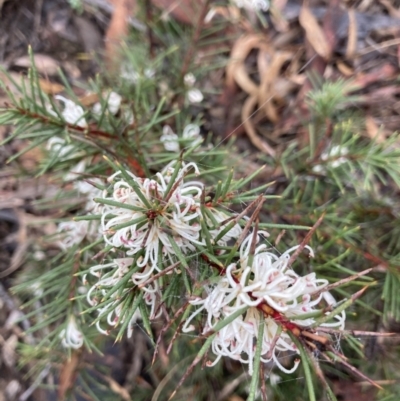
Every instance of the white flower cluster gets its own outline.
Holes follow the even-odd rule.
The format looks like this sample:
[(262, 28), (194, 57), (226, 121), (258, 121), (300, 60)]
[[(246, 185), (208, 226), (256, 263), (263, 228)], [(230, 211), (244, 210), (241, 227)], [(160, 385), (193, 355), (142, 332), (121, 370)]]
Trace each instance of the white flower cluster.
[[(249, 365), (249, 373), (252, 373), (258, 329), (263, 311), (260, 307), (263, 303), (271, 308), (290, 323), (300, 327), (306, 327), (316, 322), (312, 317), (302, 319), (300, 315), (315, 311), (315, 307), (324, 299), (327, 304), (336, 303), (331, 294), (321, 291), (328, 284), (327, 280), (317, 279), (315, 273), (311, 273), (305, 276), (300, 276), (287, 265), (291, 254), (297, 247), (289, 249), (279, 257), (266, 250), (266, 245), (262, 244), (257, 247), (250, 266), (250, 248), (253, 235), (251, 234), (243, 242), (240, 249), (240, 257), (239, 266), (235, 263), (230, 264), (226, 269), (226, 273), (213, 288), (208, 288), (208, 297), (191, 300), (191, 304), (199, 306), (186, 321), (183, 327), (184, 332), (192, 331), (193, 327), (190, 323), (200, 312), (205, 311), (207, 315), (207, 322), (203, 334), (213, 329), (217, 323), (245, 306), (249, 307), (245, 315), (239, 317), (218, 332), (212, 344), (212, 349), (217, 358), (210, 366), (215, 365), (222, 356), (228, 356)], [(282, 351), (299, 352), (288, 334), (284, 331), (276, 338), (279, 327), (273, 316), (267, 315), (264, 321), (265, 326), (262, 342), (262, 362), (274, 361), (280, 369), (286, 373), (292, 373), (300, 363), (296, 360), (294, 365), (291, 369), (287, 369), (280, 364), (276, 353)], [(322, 325), (343, 328), (345, 319), (345, 312), (334, 317), (334, 322), (326, 323)], [(312, 249), (308, 248), (312, 256)]]
[(79, 330), (74, 317), (70, 316), (66, 324), (66, 328), (61, 331), (58, 338), (62, 339), (62, 345), (66, 348), (72, 348), (77, 349), (82, 346), (84, 341), (82, 332)]
[(188, 89), (186, 94), (187, 100), (191, 103), (199, 103), (203, 101), (204, 97), (201, 91), (198, 89), (194, 87), (196, 80), (195, 76), (191, 73), (187, 73), (184, 78), (184, 82)]
[[(348, 161), (347, 154), (348, 156), (348, 148), (336, 145), (327, 151), (322, 153), (320, 157), (322, 161), (326, 162), (326, 164), (332, 168), (336, 168)], [(325, 173), (326, 171), (325, 166), (319, 164), (312, 167), (312, 171), (316, 173)]]
[(151, 79), (155, 76), (156, 71), (152, 68), (145, 68), (142, 75), (131, 65), (129, 64), (122, 64), (121, 69), (120, 76), (124, 79), (131, 84), (137, 84), (142, 78)]
[(144, 250), (143, 258), (137, 262), (139, 266), (143, 267), (149, 264), (151, 269), (159, 269), (159, 258), (171, 256), (174, 252), (171, 240), (175, 241), (184, 253), (195, 250), (194, 244), (204, 245), (199, 235), (200, 227), (198, 220), (200, 213), (200, 198), (202, 191), (202, 185), (198, 182), (192, 182), (184, 183), (184, 174), (193, 167), (195, 172), (199, 173), (197, 166), (193, 163), (189, 163), (181, 169), (171, 189), (167, 192), (170, 177), (168, 172), (157, 173), (156, 179), (142, 179), (128, 172), (131, 179), (130, 183), (121, 177), (121, 171), (108, 178), (110, 182), (114, 182), (112, 197), (104, 199), (119, 202), (121, 206), (104, 205), (101, 222), (105, 242), (117, 248), (126, 248), (126, 255), (134, 255)]
[[(187, 124), (183, 130), (182, 139), (186, 146), (191, 147), (196, 146), (202, 142), (202, 138), (200, 134), (200, 127), (196, 124)], [(160, 140), (164, 145), (164, 146), (167, 151), (176, 152), (180, 151), (179, 139), (178, 135), (174, 133), (172, 129), (168, 124), (163, 127), (163, 134), (160, 138)]]
[[(75, 245), (79, 244), (86, 238), (90, 240), (94, 240), (100, 237), (99, 226), (98, 222), (86, 220), (78, 221), (70, 220), (72, 221), (62, 222), (58, 224), (57, 232), (61, 234), (61, 239), (57, 242), (61, 249), (66, 250)], [(72, 182), (73, 186), (86, 200), (84, 209), (90, 214), (99, 210), (99, 206), (93, 202), (93, 198), (98, 197), (102, 195), (102, 191), (95, 186), (85, 181), (80, 180), (82, 173), (84, 173), (88, 161), (83, 159), (68, 172), (63, 178), (65, 182)], [(68, 145), (64, 139), (57, 137), (53, 137), (47, 143), (47, 148), (51, 154), (56, 155), (62, 160), (66, 160), (72, 158), (79, 157), (80, 153), (74, 146)], [(95, 184), (102, 185), (101, 180), (96, 178), (89, 180)]]
[[(144, 299), (151, 309), (150, 318), (155, 319), (161, 311), (156, 309), (161, 297), (158, 282), (153, 276), (177, 262), (176, 249), (185, 254), (196, 251), (196, 246), (206, 246), (201, 226), (202, 219), (206, 222), (211, 236), (215, 238), (226, 225), (229, 216), (216, 208), (209, 207), (209, 212), (212, 217), (202, 215), (200, 201), (203, 190), (203, 184), (197, 181), (185, 182), (185, 177), (191, 169), (196, 174), (200, 174), (196, 163), (188, 163), (176, 170), (173, 165), (169, 165), (152, 179), (143, 179), (127, 172), (127, 176), (118, 171), (108, 179), (113, 184), (110, 196), (101, 199), (101, 226), (105, 243), (125, 253), (126, 257), (107, 264), (94, 266), (90, 270), (91, 275), (99, 279), (90, 289), (87, 296), (90, 304), (95, 305), (106, 295), (108, 291), (128, 275), (127, 287), (138, 286), (145, 292)], [(106, 317), (110, 325), (120, 320), (121, 306), (121, 293), (118, 298), (111, 300), (99, 308), (99, 314)], [(217, 242), (223, 246), (232, 238), (236, 238), (243, 231), (237, 223)], [(135, 322), (138, 316), (134, 315), (129, 327)], [(98, 325), (99, 332), (108, 333)], [(111, 297), (117, 296), (114, 292)], [(217, 223), (217, 228), (213, 223)]]
[[(106, 110), (113, 115), (116, 115), (120, 109), (122, 98), (120, 95), (115, 92), (112, 91), (107, 95), (106, 100)], [(103, 108), (100, 102), (96, 102), (93, 106), (92, 110), (93, 114), (99, 116), (102, 114)]]
[(269, 0), (233, 0), (233, 2), (237, 7), (241, 8), (245, 8), (249, 10), (257, 10), (266, 11), (270, 8), (270, 4)]
[[(99, 304), (101, 301), (101, 297), (105, 296), (109, 290), (119, 283), (122, 278), (129, 273), (129, 268), (133, 265), (134, 258), (121, 258), (115, 259), (110, 263), (102, 265), (97, 265), (90, 268), (90, 274), (98, 279), (97, 283), (91, 287), (87, 293), (87, 301), (92, 306)], [(124, 318), (121, 314), (123, 306), (121, 302), (128, 294), (129, 290), (124, 287), (122, 295), (118, 292), (114, 292), (105, 305), (100, 306), (97, 310), (99, 317), (105, 317), (108, 324), (113, 327), (124, 322)], [(146, 293), (144, 297), (146, 303), (151, 305), (151, 318), (155, 318), (155, 312), (158, 289), (157, 284), (150, 285), (145, 289)], [(138, 308), (130, 318), (127, 327), (128, 339), (132, 334), (134, 325), (141, 316)], [(108, 336), (109, 330), (102, 329), (100, 319), (96, 324), (96, 326), (99, 332)], [(83, 279), (86, 284), (86, 274)], [(130, 281), (133, 282), (133, 275)], [(127, 282), (127, 287), (130, 285)]]

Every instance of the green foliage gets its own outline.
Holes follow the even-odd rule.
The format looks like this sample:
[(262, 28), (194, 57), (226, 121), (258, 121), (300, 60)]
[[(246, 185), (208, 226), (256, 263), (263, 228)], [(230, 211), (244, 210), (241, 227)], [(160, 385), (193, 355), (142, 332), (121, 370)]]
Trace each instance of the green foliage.
[[(232, 167), (241, 168), (233, 144), (213, 141), (206, 131), (201, 105), (192, 105), (187, 98), (189, 88), (182, 75), (182, 61), (190, 46), (191, 29), (172, 21), (154, 23), (151, 30), (161, 43), (149, 61), (149, 47), (140, 34), (134, 34), (124, 49), (122, 71), (114, 76), (103, 75), (90, 82), (87, 89), (99, 98), (99, 107), (88, 106), (76, 97), (66, 78), (61, 76), (67, 91), (64, 99), (48, 96), (40, 88), (35, 67), (30, 72), (28, 81), (14, 82), (20, 93), (18, 97), (6, 88), (12, 105), (0, 111), (0, 123), (16, 127), (3, 145), (17, 138), (26, 141), (26, 148), (9, 159), (14, 164), (23, 153), (39, 146), (45, 155), (34, 175), (50, 174), (61, 189), (53, 198), (37, 200), (36, 205), (44, 211), (53, 209), (57, 223), (71, 221), (88, 225), (80, 242), (65, 247), (66, 234), (60, 229), (41, 243), (47, 256), (43, 262), (30, 258), (12, 290), (22, 299), (24, 316), (32, 325), (26, 333), (34, 342), (21, 345), (22, 363), (36, 362), (35, 375), (71, 360), (77, 350), (61, 345), (71, 319), (75, 322), (86, 350), (101, 355), (105, 342), (102, 331), (119, 341), (129, 332), (139, 328), (147, 334), (148, 348), (158, 347), (160, 328), (155, 329), (148, 294), (131, 281), (133, 274), (142, 273), (141, 260), (147, 255), (144, 249), (130, 256), (122, 276), (115, 280), (120, 271), (113, 261), (128, 258), (123, 248), (103, 241), (89, 228), (105, 223), (104, 210), (124, 209), (128, 213), (142, 213), (135, 219), (114, 224), (107, 235), (135, 224), (141, 229), (152, 214), (153, 224), (159, 224), (166, 235), (171, 231), (164, 213), (173, 213), (166, 205), (181, 180), (200, 180), (206, 184), (201, 196), (199, 225), (203, 242), (187, 253), (171, 234), (172, 257), (166, 256), (160, 247), (157, 256), (162, 260), (159, 281), (162, 290), (163, 316), (168, 315), (169, 329), (162, 334), (175, 343), (169, 356), (171, 369), (162, 369), (158, 360), (152, 368), (166, 376), (160, 384), (155, 379), (151, 388), (142, 387), (135, 392), (135, 399), (157, 399), (163, 393), (177, 391), (176, 399), (184, 399), (196, 388), (198, 400), (204, 400), (241, 372), (234, 363), (209, 369), (193, 369), (203, 357), (207, 358), (212, 341), (234, 318), (243, 316), (247, 307), (220, 321), (207, 338), (177, 334), (195, 309), (192, 305), (180, 310), (187, 301), (204, 295), (204, 288), (215, 285), (231, 262), (240, 263), (240, 239), (219, 242), (235, 226), (265, 229), (270, 233), (270, 248), (280, 253), (299, 243), (321, 215), (326, 214), (309, 242), (316, 254), (312, 260), (299, 256), (293, 268), (301, 276), (313, 272), (332, 283), (371, 267), (377, 267), (370, 275), (359, 277), (331, 290), (337, 299), (347, 299), (335, 306), (332, 316), (347, 308), (349, 329), (361, 331), (387, 330), (400, 320), (399, 232), (398, 193), (400, 185), (400, 155), (397, 132), (382, 143), (364, 137), (360, 129), (361, 116), (352, 110), (345, 113), (357, 100), (351, 93), (355, 88), (345, 81), (321, 82), (314, 78), (316, 88), (307, 97), (311, 120), (306, 122), (309, 134), (308, 143), (293, 140), (276, 160), (264, 156), (264, 163), (280, 172), (268, 182), (257, 183), (261, 169), (242, 177)], [(284, 400), (289, 396), (296, 400), (334, 399), (330, 384), (348, 374), (330, 364), (317, 363), (328, 349), (314, 349), (289, 330), (289, 334), (299, 350), (302, 363), (293, 386), (293, 375), (269, 373), (278, 377), (278, 383), (267, 385), (270, 400)], [(385, 361), (388, 351), (372, 353), (372, 363), (365, 360), (364, 350), (369, 343), (347, 333), (337, 333), (344, 336), (343, 351), (355, 366), (377, 380), (399, 380), (394, 348), (391, 361)], [(108, 369), (81, 364), (76, 387), (69, 396), (83, 395), (92, 399), (116, 399), (107, 380)], [(157, 179), (167, 164), (173, 169), (162, 196), (145, 197), (136, 178)], [(240, 386), (241, 396), (256, 399), (263, 367), (260, 361), (262, 341), (256, 341), (254, 373), (250, 384)], [(127, 183), (142, 203), (140, 207), (112, 198), (115, 182)], [(167, 150), (161, 136), (167, 124), (177, 133), (176, 150)], [(189, 123), (202, 126), (202, 141), (196, 143), (182, 134)], [(66, 98), (81, 109), (80, 120), (72, 122), (65, 112), (67, 104)], [(212, 34), (220, 28), (216, 26), (202, 33), (200, 47), (216, 40)], [(325, 308), (311, 312), (319, 325), (331, 319)], [(392, 400), (396, 390), (394, 386), (378, 393), (378, 400)], [(123, 98), (114, 114), (109, 105), (113, 91)], [(207, 69), (191, 65), (189, 69), (199, 80), (208, 73)], [(182, 167), (196, 162), (201, 171), (197, 178), (193, 167), (181, 175)], [(352, 295), (364, 287), (369, 287), (362, 299), (353, 299)], [(316, 381), (321, 368), (327, 373), (325, 382)], [(180, 380), (193, 370), (187, 383), (179, 390)], [(200, 313), (192, 322), (196, 327), (204, 324)], [(226, 215), (226, 221), (217, 220), (214, 209)], [(211, 68), (217, 68), (224, 60), (219, 54)], [(88, 197), (82, 189), (85, 184), (94, 190)], [(258, 338), (263, 336), (263, 323), (257, 328)], [(279, 243), (272, 242), (285, 230)], [(82, 3), (70, 1), (75, 9)], [(249, 217), (259, 206), (259, 214)]]

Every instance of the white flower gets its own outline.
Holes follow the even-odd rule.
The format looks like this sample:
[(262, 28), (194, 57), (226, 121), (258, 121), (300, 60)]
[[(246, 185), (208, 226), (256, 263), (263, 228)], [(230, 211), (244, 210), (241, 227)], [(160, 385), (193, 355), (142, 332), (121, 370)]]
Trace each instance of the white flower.
[(196, 79), (193, 73), (187, 73), (184, 77), (184, 82), (187, 86), (192, 87), (193, 87), (196, 81)]
[(93, 198), (95, 197), (99, 197), (102, 193), (103, 192), (94, 185), (95, 184), (100, 185), (104, 185), (103, 181), (97, 178), (92, 178), (91, 177), (90, 182), (82, 180), (76, 181), (73, 184), (74, 188), (80, 193), (88, 196)]
[[(121, 104), (122, 98), (120, 95), (113, 91), (108, 94), (107, 99), (106, 107), (109, 112), (114, 115), (118, 113)], [(102, 113), (102, 106), (100, 102), (98, 102), (93, 105), (92, 111), (95, 115), (100, 116)]]
[(156, 72), (153, 68), (145, 68), (144, 73), (145, 77), (149, 79), (153, 78)]
[[(92, 306), (99, 304), (102, 298), (107, 297), (107, 293), (121, 281), (129, 272), (134, 260), (133, 258), (122, 258), (118, 259), (114, 259), (113, 262), (103, 265), (97, 265), (90, 268), (89, 273), (99, 279), (87, 292), (87, 301)], [(107, 301), (103, 306), (100, 304), (97, 310), (98, 315), (105, 318), (109, 326), (113, 327), (124, 323), (125, 317), (120, 315), (123, 309), (123, 302), (120, 300), (129, 295), (130, 289), (125, 287), (121, 295), (114, 291), (110, 296), (111, 302)], [(145, 291), (144, 299), (146, 304), (150, 306), (150, 319), (154, 319), (160, 316), (162, 308), (158, 308), (160, 296), (157, 280), (153, 282), (142, 289)], [(141, 316), (139, 309), (136, 309), (127, 326), (127, 331), (128, 339), (132, 334), (134, 325)], [(108, 335), (110, 330), (106, 330), (101, 327), (100, 320), (95, 324), (100, 333)], [(135, 279), (138, 277), (139, 273), (133, 273), (129, 281), (135, 283)], [(86, 275), (82, 280), (86, 282)]]
[[(179, 139), (178, 135), (174, 133), (170, 126), (166, 125), (163, 128), (163, 134), (160, 138), (161, 142), (163, 142), (166, 150), (175, 152), (179, 152), (180, 149), (179, 144)], [(183, 129), (182, 139), (188, 142), (188, 147), (196, 146), (202, 142), (202, 138), (200, 134), (200, 127), (196, 124), (189, 124)]]
[[(336, 168), (348, 161), (347, 155), (348, 153), (348, 149), (339, 145), (334, 145), (329, 151), (321, 153), (321, 160), (328, 163), (325, 163), (332, 168)], [(326, 168), (322, 165), (316, 165), (311, 169), (316, 173), (326, 173)]]
[(198, 221), (200, 216), (200, 198), (202, 191), (202, 184), (195, 182), (184, 183), (184, 176), (191, 167), (199, 174), (197, 166), (192, 162), (183, 166), (179, 171), (171, 188), (167, 193), (167, 189), (171, 171), (167, 169), (161, 173), (157, 173), (155, 179), (142, 179), (128, 172), (132, 182), (125, 181), (119, 172), (110, 177), (109, 181), (114, 182), (112, 196), (104, 199), (119, 202), (122, 206), (114, 206), (104, 205), (101, 221), (105, 242), (113, 247), (127, 249), (127, 255), (134, 255), (142, 251), (143, 257), (137, 261), (137, 265), (141, 267), (150, 266), (151, 272), (155, 269), (160, 270), (160, 255), (171, 257), (175, 253), (171, 240), (175, 241), (183, 253), (196, 250), (194, 244), (204, 244), (200, 237), (200, 225)]
[(200, 103), (204, 98), (203, 94), (202, 93), (199, 89), (193, 88), (187, 92), (187, 97), (190, 103)]
[(189, 124), (187, 125), (186, 125), (183, 131), (182, 137), (186, 140), (191, 140), (189, 147), (195, 146), (202, 142), (202, 138), (200, 134), (200, 127), (196, 124)]
[(74, 246), (79, 244), (86, 238), (90, 240), (96, 239), (100, 236), (99, 229), (99, 225), (97, 221), (88, 221), (73, 221), (63, 222), (58, 225), (58, 231), (61, 235), (61, 239), (57, 242), (61, 249), (66, 250)]
[[(140, 80), (141, 76), (135, 69), (132, 65), (127, 64), (123, 64), (121, 68), (121, 71), (120, 76), (127, 81), (132, 84), (135, 84)], [(153, 78), (155, 74), (155, 70), (149, 67), (144, 69), (143, 74), (145, 78), (149, 79)]]
[(205, 98), (200, 90), (193, 87), (196, 81), (196, 80), (195, 76), (191, 73), (189, 73), (184, 76), (184, 82), (187, 86), (189, 89), (186, 94), (187, 100), (191, 103), (199, 103)]
[(126, 108), (124, 109), (123, 110), (122, 115), (125, 121), (130, 125), (132, 125), (133, 124), (135, 120), (134, 115), (131, 109), (127, 108)]
[[(83, 128), (87, 128), (87, 123), (84, 117), (84, 112), (83, 108), (72, 101), (60, 95), (56, 95), (54, 99), (61, 100), (64, 104), (64, 108), (61, 113), (66, 122), (70, 124), (76, 125)], [(56, 114), (53, 110), (51, 114)]]
[[(214, 219), (218, 226), (218, 227), (210, 230), (211, 237), (215, 239), (221, 231), (223, 231), (228, 224), (230, 223), (228, 215), (222, 211), (212, 207), (209, 207), (208, 209), (212, 215), (213, 219)], [(239, 238), (242, 232), (242, 229), (239, 224), (236, 223), (219, 241), (220, 245), (225, 245), (230, 240)], [(207, 222), (208, 226), (213, 226), (213, 222), (207, 217)]]
[(72, 145), (67, 145), (65, 140), (59, 137), (53, 136), (55, 137), (52, 137), (48, 140), (46, 145), (46, 149), (53, 154), (57, 154), (60, 159), (63, 160), (76, 157), (76, 148)]
[[(212, 366), (223, 356), (228, 356), (249, 365), (249, 373), (252, 373), (256, 339), (261, 318), (260, 305), (265, 305), (270, 308), (283, 319), (300, 327), (311, 325), (316, 321), (312, 318), (302, 319), (295, 319), (300, 315), (314, 311), (316, 306), (324, 299), (329, 306), (336, 303), (330, 293), (320, 291), (329, 284), (327, 280), (316, 278), (315, 273), (311, 273), (305, 276), (300, 276), (287, 266), (291, 254), (297, 247), (291, 248), (280, 256), (266, 251), (266, 245), (262, 244), (256, 247), (251, 266), (249, 267), (250, 251), (253, 235), (252, 233), (243, 242), (240, 248), (240, 257), (239, 266), (233, 262), (226, 268), (226, 273), (213, 288), (208, 288), (208, 297), (195, 299), (189, 302), (200, 307), (188, 318), (183, 327), (183, 332), (192, 330), (190, 323), (194, 317), (204, 310), (207, 315), (206, 325), (203, 334), (212, 329), (217, 323), (245, 306), (249, 307), (244, 317), (240, 316), (217, 333), (212, 344), (212, 350), (217, 357)], [(297, 367), (300, 361), (296, 360), (292, 369), (287, 369), (281, 365), (276, 355), (276, 351), (288, 351), (299, 353), (295, 345), (284, 330), (274, 345), (273, 341), (279, 327), (273, 316), (267, 315), (264, 320), (265, 327), (262, 342), (262, 362), (274, 361), (280, 369), (286, 373), (292, 373)], [(334, 316), (335, 321), (321, 325), (344, 329), (345, 313)], [(307, 247), (312, 255), (312, 249)]]
[(120, 76), (127, 81), (134, 84), (139, 80), (140, 76), (138, 72), (133, 68), (133, 66), (127, 64), (123, 64), (121, 68), (121, 71)]
[(78, 328), (74, 317), (70, 315), (66, 328), (61, 331), (58, 337), (62, 339), (62, 345), (66, 348), (70, 348), (79, 349), (83, 344), (83, 337), (82, 333)]
[(86, 212), (100, 213), (102, 209), (102, 205), (95, 203), (93, 199), (102, 197), (104, 191), (96, 187), (94, 184), (102, 185), (104, 184), (99, 178), (95, 178), (90, 180), (90, 182), (78, 180), (73, 183), (75, 189), (80, 193), (86, 196), (87, 200), (85, 207)]
[(237, 7), (241, 8), (245, 8), (251, 10), (259, 10), (266, 11), (268, 10), (270, 5), (268, 0), (233, 0)]
[(165, 125), (163, 128), (163, 134), (160, 138), (160, 141), (164, 143), (164, 146), (167, 151), (178, 152), (179, 152), (180, 147), (179, 149), (178, 135), (174, 133), (169, 125)]
[(87, 161), (86, 159), (83, 159), (70, 169), (69, 173), (67, 173), (64, 177), (64, 181), (68, 182), (69, 181), (75, 181), (75, 180), (80, 178), (85, 171), (86, 167)]

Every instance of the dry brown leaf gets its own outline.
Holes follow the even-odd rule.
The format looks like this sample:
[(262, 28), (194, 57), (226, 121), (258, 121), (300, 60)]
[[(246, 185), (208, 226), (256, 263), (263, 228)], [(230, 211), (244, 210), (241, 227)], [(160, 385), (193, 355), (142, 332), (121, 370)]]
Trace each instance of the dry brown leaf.
[(365, 125), (368, 136), (373, 140), (377, 141), (379, 143), (383, 143), (386, 139), (383, 131), (381, 127), (378, 126), (378, 125), (375, 121), (372, 116), (368, 115), (367, 114), (365, 121)]
[(202, 1), (196, 0), (152, 0), (152, 3), (161, 10), (164, 11), (161, 18), (168, 19), (170, 15), (177, 20), (185, 24), (191, 25), (195, 25), (197, 21), (199, 6), (201, 6)]
[(77, 371), (80, 360), (81, 355), (81, 351), (73, 350), (70, 359), (66, 360), (61, 370), (60, 377), (60, 383), (58, 389), (58, 400), (62, 401), (65, 399), (67, 391), (74, 385), (76, 379)]
[(390, 0), (379, 0), (380, 3), (386, 8), (390, 15), (391, 16), (395, 18), (400, 18), (400, 10), (399, 10), (395, 8)]
[[(33, 62), (36, 67), (37, 71), (45, 76), (58, 75), (58, 70), (60, 66), (59, 62), (52, 57), (47, 55), (41, 54), (35, 54), (33, 57)], [(15, 60), (13, 63), (14, 66), (25, 68), (29, 68), (32, 67), (31, 58), (30, 56), (24, 56)]]
[(332, 49), (329, 45), (325, 35), (322, 29), (318, 23), (316, 18), (307, 6), (303, 5), (299, 16), (299, 20), (300, 24), (305, 31), (307, 39), (317, 54), (323, 58), (324, 60), (329, 61), (331, 57), (332, 53)]
[(274, 0), (274, 1), (270, 3), (270, 9), (271, 19), (274, 26), (277, 31), (282, 33), (284, 32), (288, 32), (289, 30), (289, 23), (284, 17), (282, 12), (286, 5), (287, 1), (288, 0)]
[(261, 35), (251, 34), (252, 35), (247, 35), (240, 38), (236, 41), (232, 49), (229, 62), (226, 69), (226, 81), (228, 88), (233, 88), (236, 82), (246, 93), (254, 95), (258, 93), (258, 88), (252, 79), (249, 78), (244, 63), (245, 60), (249, 54), (253, 49), (263, 49), (268, 51), (269, 47), (265, 40)]
[[(279, 76), (280, 71), (284, 63), (292, 57), (292, 54), (288, 52), (277, 52), (273, 55), (272, 59), (268, 64), (261, 67), (259, 62), (259, 69), (261, 80), (259, 91), (259, 105), (264, 108), (266, 114), (270, 121), (277, 122), (279, 118), (275, 107), (272, 101), (277, 96), (281, 99), (285, 98), (286, 93), (280, 93), (276, 91), (275, 84)], [(259, 55), (263, 55), (263, 51), (260, 50)]]
[(119, 58), (120, 44), (127, 35), (129, 31), (129, 26), (128, 17), (134, 15), (136, 10), (136, 0), (112, 0), (114, 7), (114, 11), (108, 28), (105, 37), (105, 55), (107, 64), (110, 69), (114, 71), (117, 66), (117, 61)]
[(344, 76), (349, 77), (354, 75), (354, 69), (350, 67), (342, 61), (339, 60), (337, 63), (338, 70), (344, 75)]
[(251, 120), (252, 113), (258, 102), (258, 96), (249, 96), (245, 102), (242, 108), (242, 119), (243, 125), (249, 137), (249, 138), (253, 145), (263, 152), (268, 154), (273, 157), (275, 156), (275, 151), (269, 144), (264, 141), (258, 136), (256, 131)]
[[(13, 72), (9, 72), (5, 74), (0, 71), (0, 79), (7, 88), (18, 98), (21, 94), (19, 90), (16, 85), (14, 85), (13, 81), (18, 85), (22, 86), (24, 85), (29, 95), (30, 85), (26, 76)], [(39, 79), (39, 84), (41, 89), (47, 94), (56, 94), (62, 92), (65, 88), (61, 85), (57, 83), (53, 83), (45, 79)]]
[(99, 52), (102, 47), (103, 42), (102, 39), (102, 34), (96, 24), (90, 21), (89, 19), (77, 16), (74, 16), (74, 23), (77, 28), (80, 38), (81, 36), (83, 46), (86, 53), (92, 54), (94, 52)]
[(357, 45), (357, 25), (355, 13), (353, 9), (352, 9), (348, 11), (349, 21), (348, 36), (348, 40), (346, 50), (346, 58), (350, 59), (353, 58), (354, 54), (356, 53)]
[(2, 360), (6, 366), (14, 368), (15, 366), (17, 354), (16, 356), (16, 348), (18, 344), (18, 338), (16, 334), (12, 334), (8, 339), (3, 342), (2, 347)]
[[(18, 215), (19, 228), (18, 232), (15, 238), (17, 243), (17, 247), (12, 256), (10, 262), (10, 266), (6, 269), (0, 272), (0, 279), (8, 276), (18, 269), (24, 261), (28, 249), (31, 244), (31, 240), (28, 236), (26, 213), (22, 212), (16, 211), (17, 217)], [(12, 233), (8, 235), (13, 235)]]
[[(249, 96), (242, 108), (242, 115), (241, 113), (243, 127), (248, 135), (251, 142), (260, 150), (274, 157), (275, 153), (273, 148), (259, 137), (251, 119), (253, 112), (257, 104), (269, 120), (275, 123), (279, 118), (276, 107), (273, 102), (274, 97), (281, 101), (285, 94), (277, 96), (275, 86), (282, 66), (292, 55), (288, 52), (279, 52), (275, 53), (272, 47), (268, 44), (263, 36), (252, 34), (243, 37), (236, 41), (233, 47), (226, 74), (227, 90), (231, 92), (237, 83)], [(250, 78), (245, 65), (245, 61), (249, 54), (254, 49), (258, 49), (258, 68), (262, 84), (258, 85)], [(284, 87), (288, 88), (294, 84), (288, 81), (289, 84)]]
[(64, 86), (60, 84), (51, 82), (47, 80), (41, 79), (39, 79), (39, 84), (42, 91), (47, 94), (52, 95), (60, 93), (64, 91)]
[(3, 6), (6, 1), (9, 1), (7, 0), (0, 0), (0, 13), (1, 11)]
[(125, 401), (131, 401), (131, 398), (129, 392), (117, 382), (110, 377), (106, 376), (103, 376), (110, 386), (111, 390), (116, 394), (117, 394)]
[(97, 102), (99, 101), (99, 95), (96, 93), (90, 93), (86, 95), (83, 95), (85, 96), (79, 98), (79, 103), (83, 105), (84, 106), (89, 107), (93, 105)]

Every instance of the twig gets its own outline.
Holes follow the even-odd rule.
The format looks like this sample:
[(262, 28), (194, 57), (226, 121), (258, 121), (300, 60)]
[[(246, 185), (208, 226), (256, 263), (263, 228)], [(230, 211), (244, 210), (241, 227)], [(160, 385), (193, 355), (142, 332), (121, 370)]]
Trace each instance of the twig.
[(191, 43), (182, 65), (181, 73), (181, 77), (182, 81), (188, 71), (192, 59), (198, 43), (203, 26), (205, 18), (208, 12), (210, 0), (204, 0), (199, 16), (194, 33), (192, 38)]
[(152, 365), (154, 364), (156, 356), (158, 352), (158, 347), (161, 341), (162, 337), (162, 336), (172, 325), (176, 320), (186, 309), (189, 303), (185, 303), (182, 307), (177, 310), (173, 317), (161, 330), (156, 343), (152, 361)]
[(175, 268), (180, 265), (180, 263), (182, 262), (178, 261), (167, 268), (158, 273), (150, 278), (145, 282), (139, 285), (138, 288), (140, 289), (146, 286), (156, 280), (160, 277), (164, 276), (166, 274), (171, 271)]
[(322, 222), (325, 216), (326, 212), (324, 212), (317, 221), (311, 229), (307, 234), (302, 242), (296, 250), (292, 255), (289, 260), (287, 266), (290, 267), (300, 254), (308, 243), (318, 227)]
[(370, 268), (356, 274), (343, 279), (329, 285), (323, 288), (319, 291), (312, 295), (317, 296), (321, 293), (332, 290), (333, 289), (347, 283), (352, 281), (359, 277), (366, 275), (371, 272), (374, 268)]

